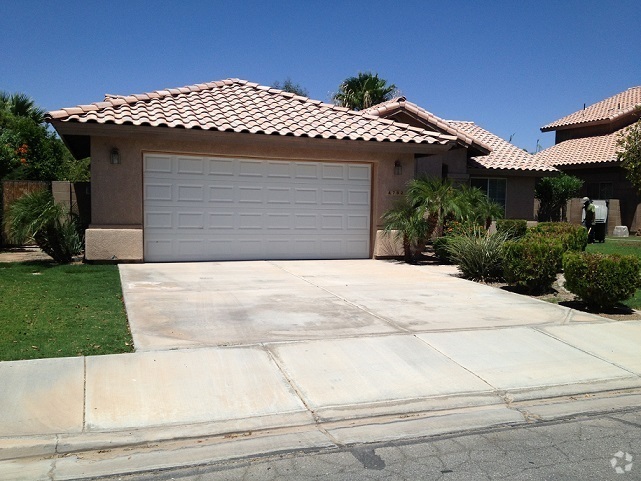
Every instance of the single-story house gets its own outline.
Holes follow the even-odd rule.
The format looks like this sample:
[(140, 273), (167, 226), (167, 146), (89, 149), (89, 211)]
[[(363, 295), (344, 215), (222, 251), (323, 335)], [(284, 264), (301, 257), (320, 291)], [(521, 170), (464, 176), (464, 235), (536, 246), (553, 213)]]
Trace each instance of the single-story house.
[[(617, 140), (626, 128), (638, 120), (640, 116), (641, 100), (641, 86), (632, 88), (577, 111), (542, 127), (543, 132), (555, 131), (555, 145), (536, 154), (537, 159), (555, 166), (560, 170), (583, 180), (584, 184), (580, 196), (587, 196), (593, 199), (610, 200), (611, 211), (618, 203), (620, 207), (620, 213), (616, 211), (610, 213), (617, 221), (609, 223), (625, 225), (632, 231), (641, 230), (641, 210), (639, 206), (641, 199), (633, 185), (627, 180), (625, 172), (617, 158)], [(580, 206), (572, 209), (574, 213), (580, 214)]]
[[(174, 261), (269, 259), (372, 258), (381, 217), (421, 166), (444, 157), (462, 141), (458, 136), (350, 110), (242, 80), (232, 79), (127, 96), (107, 95), (102, 102), (49, 112), (47, 117), (76, 158), (91, 156), (91, 224), (86, 232), (86, 256), (87, 260)], [(475, 153), (488, 150), (479, 146)]]
[(534, 188), (537, 180), (542, 177), (558, 174), (558, 170), (553, 166), (481, 127), (472, 122), (445, 120), (409, 101), (404, 97), (399, 97), (370, 108), (363, 112), (380, 117), (435, 131), (457, 137), (457, 146), (445, 152), (417, 160), (417, 175), (447, 177), (462, 183), (467, 183), (484, 191), (490, 199), (505, 207), (505, 218), (535, 220)]

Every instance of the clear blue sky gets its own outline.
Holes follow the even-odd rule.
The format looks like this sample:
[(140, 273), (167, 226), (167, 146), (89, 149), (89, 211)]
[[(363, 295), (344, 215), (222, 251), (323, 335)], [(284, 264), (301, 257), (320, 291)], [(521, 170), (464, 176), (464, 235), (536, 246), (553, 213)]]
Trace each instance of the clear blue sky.
[(127, 94), (235, 77), (269, 85), (288, 77), (308, 90), (311, 98), (327, 101), (343, 79), (360, 71), (373, 71), (397, 86), (409, 100), (446, 119), (471, 120), (523, 148), (533, 151), (539, 138), (544, 148), (553, 144), (554, 133), (540, 133), (540, 126), (635, 85), (641, 85), (641, 8), (637, 0), (471, 1), (250, 1), (60, 0), (56, 1), (0, 0), (0, 90), (25, 92), (47, 111), (102, 100), (105, 93)]

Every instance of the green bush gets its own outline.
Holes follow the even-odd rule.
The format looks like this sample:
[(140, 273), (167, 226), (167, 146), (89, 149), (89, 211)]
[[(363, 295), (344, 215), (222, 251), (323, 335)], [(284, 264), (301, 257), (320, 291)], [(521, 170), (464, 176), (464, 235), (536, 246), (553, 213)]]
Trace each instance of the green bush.
[(450, 258), (458, 267), (464, 278), (479, 281), (490, 281), (502, 279), (503, 273), (503, 248), (507, 238), (505, 233), (490, 234), (484, 230), (479, 230), (470, 235), (465, 235), (449, 237), (446, 246)]
[(585, 302), (591, 310), (600, 310), (610, 308), (623, 301), (632, 297), (637, 289), (641, 287), (641, 259), (633, 255), (623, 256), (615, 254), (609, 255), (597, 253), (569, 252), (563, 256), (563, 266), (566, 280), (565, 287)]
[(69, 263), (73, 261), (73, 256), (81, 253), (83, 245), (82, 235), (77, 217), (65, 212), (61, 205), (55, 203), (52, 194), (47, 189), (25, 195), (13, 202), (9, 209), (8, 215), (4, 222), (9, 226), (9, 231), (13, 240), (20, 243), (32, 238), (41, 249), (59, 263)]
[(448, 246), (449, 240), (455, 236), (443, 236), (433, 239), (432, 243), (435, 253), (439, 260), (441, 262), (445, 264), (452, 264), (453, 262), (449, 253)]
[(451, 239), (461, 236), (467, 236), (476, 235), (480, 232), (485, 232), (485, 228), (470, 222), (461, 222), (453, 220), (448, 220), (444, 227), (443, 236), (433, 239), (432, 244), (436, 255), (442, 263), (449, 264), (455, 263), (451, 256), (448, 246)]
[(583, 226), (576, 224), (572, 224), (565, 222), (543, 222), (527, 230), (527, 236), (539, 235), (546, 237), (555, 237), (561, 240), (564, 250), (571, 251), (584, 251), (588, 242), (588, 236), (587, 231)]
[(510, 240), (522, 238), (526, 234), (527, 230), (527, 221), (522, 219), (497, 219), (496, 224), (497, 232), (506, 234)]
[(505, 243), (503, 268), (505, 277), (508, 283), (524, 288), (529, 294), (540, 294), (550, 289), (556, 278), (558, 259), (562, 259), (564, 249), (562, 243), (554, 237), (532, 236), (526, 236), (518, 241), (509, 241)]

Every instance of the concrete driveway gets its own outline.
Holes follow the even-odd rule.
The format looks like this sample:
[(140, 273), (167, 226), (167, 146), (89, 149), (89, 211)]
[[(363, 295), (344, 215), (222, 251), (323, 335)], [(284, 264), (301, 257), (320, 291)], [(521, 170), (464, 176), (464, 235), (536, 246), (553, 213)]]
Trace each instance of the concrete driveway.
[(269, 261), (120, 265), (125, 302), (136, 349), (143, 351), (212, 346), (249, 345), (257, 343), (415, 333), (515, 326), (598, 321), (605, 319), (457, 278), (455, 268), (448, 266), (412, 266), (389, 261), (369, 260), (337, 260), (333, 261)]

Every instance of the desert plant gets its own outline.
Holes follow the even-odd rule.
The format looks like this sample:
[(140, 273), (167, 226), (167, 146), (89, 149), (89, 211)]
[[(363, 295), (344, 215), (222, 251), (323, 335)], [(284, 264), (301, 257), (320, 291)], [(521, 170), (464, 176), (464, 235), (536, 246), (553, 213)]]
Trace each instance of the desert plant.
[(496, 233), (492, 234), (480, 228), (471, 234), (448, 237), (446, 248), (453, 263), (457, 264), (462, 276), (467, 279), (486, 282), (501, 279), (503, 275), (503, 248), (508, 236), (503, 233)]
[(522, 219), (497, 219), (496, 224), (497, 232), (501, 233), (505, 233), (509, 240), (515, 240), (521, 238), (526, 234), (527, 230), (527, 221)]
[(449, 215), (459, 220), (462, 212), (461, 199), (456, 188), (450, 179), (445, 179), (425, 177), (420, 177), (409, 182), (407, 189), (407, 196), (414, 205), (420, 206), (424, 209), (426, 213), (434, 217), (436, 221), (434, 235), (438, 237), (442, 236), (445, 222)]
[(562, 258), (564, 250), (562, 243), (557, 239), (552, 237), (534, 236), (530, 237), (526, 236), (518, 241), (509, 241), (505, 243), (503, 268), (505, 277), (508, 283), (524, 288), (529, 294), (540, 294), (550, 289), (556, 278), (558, 260)]
[(384, 213), (382, 217), (385, 231), (389, 233), (395, 230), (395, 238), (402, 241), (404, 253), (404, 261), (410, 263), (415, 263), (423, 249), (434, 228), (434, 224), (426, 214), (425, 209), (418, 205), (413, 204), (407, 197), (403, 197), (389, 210)]
[(12, 203), (5, 221), (9, 228), (9, 234), (15, 242), (22, 243), (32, 238), (41, 249), (59, 263), (68, 263), (73, 260), (73, 256), (82, 253), (82, 238), (79, 232), (78, 222), (76, 217), (64, 211), (61, 205), (55, 203), (52, 194), (47, 190), (27, 194)]
[(457, 202), (459, 206), (459, 218), (463, 221), (467, 223), (482, 225), (487, 229), (490, 227), (492, 220), (502, 219), (504, 212), (504, 207), (489, 199), (488, 197), (481, 189), (467, 185), (462, 185), (458, 188), (457, 197)]
[(567, 252), (563, 258), (563, 266), (566, 280), (565, 287), (585, 302), (590, 310), (601, 310), (611, 308), (623, 301), (633, 296), (636, 290), (641, 287), (641, 259), (633, 255), (624, 256), (613, 254), (588, 253), (584, 252)]

